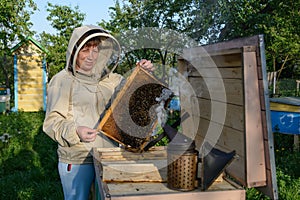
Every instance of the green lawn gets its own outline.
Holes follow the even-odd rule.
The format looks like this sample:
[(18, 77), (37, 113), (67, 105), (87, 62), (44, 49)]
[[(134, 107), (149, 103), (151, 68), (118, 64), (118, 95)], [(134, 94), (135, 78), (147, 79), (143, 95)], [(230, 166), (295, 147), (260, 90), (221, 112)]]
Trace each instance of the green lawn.
[(0, 135), (9, 134), (10, 139), (0, 142), (0, 189), (1, 187), (0, 199), (6, 200), (15, 199), (52, 199), (54, 200), (63, 199), (63, 195), (57, 169), (57, 165), (56, 144), (46, 135), (42, 132), (42, 124), (44, 117), (44, 112), (30, 113), (19, 112), (4, 115), (0, 115)]

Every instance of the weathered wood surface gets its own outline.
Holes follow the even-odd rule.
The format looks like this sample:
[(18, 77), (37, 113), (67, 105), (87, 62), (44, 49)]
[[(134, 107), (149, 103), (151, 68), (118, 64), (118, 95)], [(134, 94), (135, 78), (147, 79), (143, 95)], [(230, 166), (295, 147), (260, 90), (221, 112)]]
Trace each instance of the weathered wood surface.
[[(251, 51), (248, 49), (253, 49), (253, 47), (245, 47), (248, 51), (245, 50), (244, 55), (244, 73), (245, 107), (246, 117), (245, 115), (246, 138), (247, 172), (247, 177), (248, 187), (261, 186), (266, 186), (266, 171), (265, 160), (264, 143), (261, 114), (260, 99), (259, 89), (258, 74), (256, 53), (255, 51)], [(251, 173), (251, 169), (255, 168), (256, 173)]]
[(167, 180), (167, 160), (166, 147), (152, 147), (149, 151), (141, 153), (133, 153), (120, 148), (94, 148), (93, 151), (97, 182), (101, 184), (98, 185), (107, 187), (107, 190), (99, 186), (99, 191), (102, 196), (109, 194), (112, 200), (142, 199), (171, 199), (191, 199), (208, 198), (214, 200), (226, 197), (226, 199), (235, 200), (245, 199), (245, 191), (241, 187), (226, 180), (220, 175), (209, 188), (208, 191), (202, 191), (198, 188), (192, 191), (185, 192), (169, 189), (166, 182)]
[[(183, 54), (179, 60), (179, 70), (182, 74), (188, 72), (188, 80), (191, 84), (197, 96), (199, 104), (200, 116), (192, 115), (199, 120), (199, 125), (197, 125), (196, 146), (200, 148), (204, 140), (212, 140), (213, 143), (217, 142), (216, 147), (226, 151), (236, 150), (238, 158), (233, 161), (226, 170), (229, 174), (241, 183), (248, 187), (258, 187), (273, 198), (278, 196), (277, 191), (274, 155), (273, 139), (270, 127), (270, 117), (268, 97), (268, 86), (265, 62), (264, 48), (263, 43), (262, 36), (254, 36), (244, 39), (242, 38), (206, 46), (187, 49)], [(226, 107), (226, 114), (224, 124), (220, 118), (211, 116), (216, 115), (215, 111), (220, 110), (220, 115), (222, 115), (224, 104)], [(215, 136), (221, 131), (220, 137)], [(190, 123), (185, 126), (192, 126)]]
[(152, 199), (150, 200), (157, 199), (163, 200), (165, 199), (184, 200), (189, 199), (193, 200), (194, 199), (205, 199), (216, 200), (223, 199), (234, 200), (238, 200), (245, 199), (245, 191), (242, 189), (238, 189), (234, 187), (225, 181), (220, 183), (214, 184), (209, 191), (205, 192), (198, 190), (187, 192), (183, 192), (171, 190), (167, 187), (165, 183), (125, 183), (108, 184), (109, 191), (112, 196), (111, 199), (113, 200), (124, 199)]
[(100, 148), (96, 149), (97, 153), (94, 153), (96, 160), (101, 163), (102, 174), (102, 180), (105, 182), (167, 182), (167, 155), (165, 147), (153, 147), (148, 151), (141, 153), (135, 153), (126, 151), (120, 148)]

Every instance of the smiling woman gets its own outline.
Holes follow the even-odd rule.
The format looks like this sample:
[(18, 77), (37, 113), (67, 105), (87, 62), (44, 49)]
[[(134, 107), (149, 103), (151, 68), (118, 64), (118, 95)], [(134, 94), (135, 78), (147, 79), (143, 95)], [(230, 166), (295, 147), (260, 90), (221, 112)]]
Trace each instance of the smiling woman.
[(98, 58), (99, 52), (100, 51), (99, 46), (101, 44), (101, 40), (100, 37), (96, 37), (89, 40), (80, 50), (77, 57), (76, 62), (76, 71), (85, 74), (90, 74), (92, 71), (93, 67), (96, 63)]

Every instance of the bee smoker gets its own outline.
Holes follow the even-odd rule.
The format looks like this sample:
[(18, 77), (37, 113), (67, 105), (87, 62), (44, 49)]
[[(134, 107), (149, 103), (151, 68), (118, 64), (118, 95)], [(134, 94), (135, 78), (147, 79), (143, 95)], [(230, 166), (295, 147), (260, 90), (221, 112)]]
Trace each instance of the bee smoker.
[(189, 138), (178, 132), (173, 128), (165, 124), (164, 129), (171, 141), (167, 147), (167, 160), (168, 164), (167, 173), (167, 186), (171, 189), (182, 191), (189, 191), (194, 190), (197, 186), (196, 175), (197, 177), (198, 156), (198, 152), (195, 148), (195, 142)]

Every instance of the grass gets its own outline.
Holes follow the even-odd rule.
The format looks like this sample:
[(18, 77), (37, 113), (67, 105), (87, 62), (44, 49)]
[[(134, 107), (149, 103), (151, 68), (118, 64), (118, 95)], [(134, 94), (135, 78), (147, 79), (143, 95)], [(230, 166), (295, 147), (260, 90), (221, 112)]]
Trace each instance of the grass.
[[(300, 151), (295, 151), (293, 147), (293, 135), (284, 134), (278, 133), (274, 133), (275, 160), (276, 166), (276, 172), (279, 197), (280, 200), (300, 200), (300, 173), (299, 169), (300, 157)], [(252, 189), (247, 189), (247, 199), (252, 200), (268, 200), (269, 198), (265, 196), (255, 189), (251, 188)]]
[[(57, 200), (64, 199), (57, 169), (56, 143), (51, 140), (48, 136), (43, 133), (42, 128), (42, 124), (44, 117), (44, 112), (37, 112), (31, 113), (19, 112), (0, 115), (0, 135), (2, 142), (0, 139), (0, 199), (6, 200), (17, 199), (24, 200), (39, 199), (53, 199)], [(295, 152), (292, 147), (293, 141), (292, 136), (274, 133), (276, 165), (278, 186), (279, 190), (279, 199), (296, 200), (300, 199), (299, 189), (300, 187), (300, 172), (299, 170), (300, 156), (299, 152)], [(256, 200), (269, 199), (255, 189), (247, 189), (247, 199)]]
[(44, 117), (44, 112), (31, 113), (19, 112), (2, 115), (0, 115), (0, 136), (4, 134), (8, 134), (7, 140), (0, 142), (0, 189), (1, 187), (0, 199), (6, 200), (7, 199), (56, 199), (63, 199), (63, 195), (57, 170), (57, 165), (56, 144), (47, 136), (42, 132), (42, 124)]

